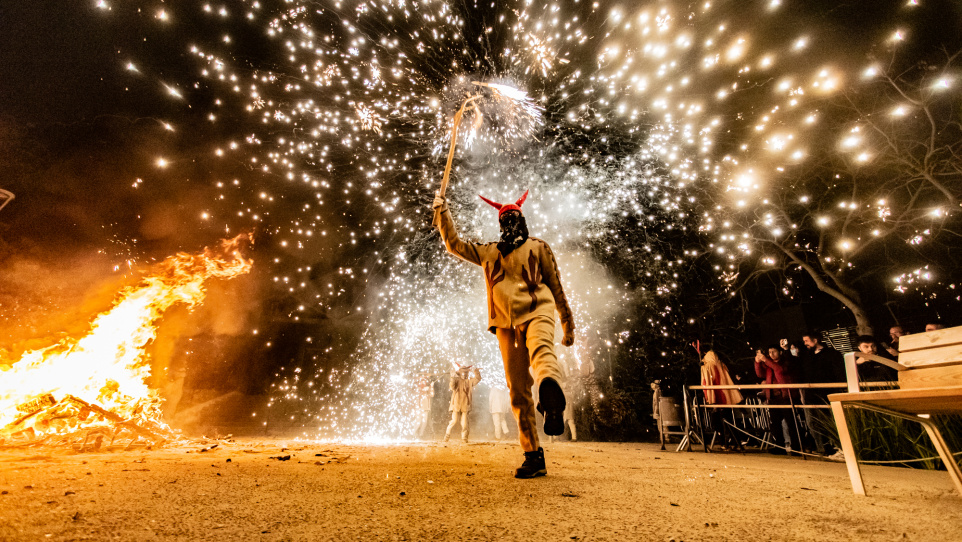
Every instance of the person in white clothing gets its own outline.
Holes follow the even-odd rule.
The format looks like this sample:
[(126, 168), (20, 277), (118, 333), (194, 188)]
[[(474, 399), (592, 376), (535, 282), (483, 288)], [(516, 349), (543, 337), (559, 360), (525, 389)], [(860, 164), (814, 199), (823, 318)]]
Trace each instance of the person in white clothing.
[(418, 384), (419, 410), (419, 424), (415, 434), (418, 439), (423, 439), (429, 426), (433, 398), (435, 393), (433, 382), (427, 374), (423, 374), (419, 377)]
[(573, 405), (573, 401), (569, 401), (566, 406), (563, 416), (565, 423), (569, 426), (571, 437), (571, 441), (577, 441), (577, 433), (575, 421), (574, 416)]
[(491, 388), (489, 395), (489, 410), (491, 414), (494, 426), (496, 440), (500, 441), (503, 437), (507, 435), (509, 430), (505, 415), (510, 412), (510, 401), (508, 392), (506, 388), (501, 386), (495, 386)]
[[(563, 419), (564, 423), (570, 430), (571, 441), (577, 441), (577, 432), (574, 417), (574, 412), (573, 408), (574, 402), (569, 400), (566, 404), (563, 414)], [(572, 381), (569, 379), (563, 388), (567, 396), (572, 392), (568, 388)], [(554, 436), (549, 436), (549, 441), (553, 443), (555, 440)]]

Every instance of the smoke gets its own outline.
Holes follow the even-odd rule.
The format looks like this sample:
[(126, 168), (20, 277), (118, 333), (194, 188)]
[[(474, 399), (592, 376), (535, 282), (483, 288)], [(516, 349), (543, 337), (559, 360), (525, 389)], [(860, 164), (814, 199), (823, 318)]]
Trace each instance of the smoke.
[[(559, 359), (569, 373), (580, 372), (583, 365), (608, 369), (613, 358), (626, 354), (617, 350), (622, 337), (639, 326), (631, 320), (640, 303), (656, 305), (671, 292), (670, 277), (664, 271), (669, 264), (660, 247), (625, 238), (621, 229), (627, 216), (649, 223), (635, 230), (650, 233), (683, 228), (687, 216), (675, 195), (675, 178), (658, 169), (658, 161), (645, 152), (615, 160), (588, 161), (577, 165), (569, 164), (564, 153), (551, 147), (510, 158), (497, 154), (479, 155), (459, 172), (447, 195), (461, 238), (474, 242), (492, 242), (498, 239), (497, 212), (477, 197), (478, 193), (497, 201), (514, 201), (528, 188), (531, 194), (523, 207), (532, 236), (547, 241), (556, 255), (565, 292), (574, 313), (577, 340), (572, 349), (560, 346), (560, 321), (556, 331)], [(316, 392), (327, 375), (307, 367), (287, 375), (276, 384), (274, 400), (304, 406), (299, 415), (306, 436), (373, 439), (408, 438), (416, 427), (416, 382), (422, 373), (444, 382), (454, 363), (478, 366), (487, 385), (505, 384), (504, 372), (497, 341), (487, 329), (487, 302), (481, 269), (446, 253), (435, 230), (424, 229), (411, 239), (386, 251), (387, 279), (369, 292), (368, 321), (356, 354), (347, 387), (325, 387), (323, 393)]]

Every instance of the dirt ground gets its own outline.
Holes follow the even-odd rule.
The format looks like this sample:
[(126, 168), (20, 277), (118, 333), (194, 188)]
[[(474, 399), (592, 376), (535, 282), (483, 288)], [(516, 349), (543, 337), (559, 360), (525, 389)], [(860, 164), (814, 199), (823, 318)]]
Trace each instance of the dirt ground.
[(843, 464), (755, 453), (714, 453), (661, 451), (653, 444), (570, 442), (547, 444), (548, 477), (530, 480), (515, 480), (511, 474), (522, 458), (517, 444), (473, 443), (436, 443), (384, 446), (237, 440), (209, 441), (167, 449), (75, 454), (60, 450), (0, 453), (0, 540), (305, 540), (659, 540), (663, 541), (866, 540), (962, 541), (962, 501), (945, 473), (869, 466), (864, 469), (868, 498), (853, 495)]

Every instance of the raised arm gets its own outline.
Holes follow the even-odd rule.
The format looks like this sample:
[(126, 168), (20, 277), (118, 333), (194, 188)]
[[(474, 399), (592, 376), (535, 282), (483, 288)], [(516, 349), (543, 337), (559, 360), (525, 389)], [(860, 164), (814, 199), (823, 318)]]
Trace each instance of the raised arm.
[(441, 237), (448, 252), (464, 260), (477, 265), (481, 265), (481, 256), (478, 248), (480, 245), (463, 241), (459, 237), (445, 198), (436, 195), (432, 207), (436, 216)]
[(574, 341), (574, 333), (575, 325), (572, 312), (569, 305), (562, 287), (560, 279), (560, 273), (554, 255), (547, 243), (540, 241), (543, 246), (540, 263), (542, 271), (543, 281), (548, 287), (554, 297), (557, 311), (560, 316), (564, 335), (562, 342), (564, 346), (571, 346)]

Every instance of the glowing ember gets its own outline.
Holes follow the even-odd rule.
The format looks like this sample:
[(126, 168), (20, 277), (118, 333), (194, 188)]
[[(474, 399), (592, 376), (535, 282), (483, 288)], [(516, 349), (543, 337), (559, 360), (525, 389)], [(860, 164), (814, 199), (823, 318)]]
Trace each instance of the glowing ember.
[[(0, 373), (0, 427), (2, 432), (31, 431), (31, 435), (71, 432), (93, 424), (94, 420), (124, 423), (132, 420), (166, 428), (160, 419), (159, 406), (163, 400), (147, 384), (151, 368), (144, 348), (156, 337), (160, 320), (166, 310), (179, 302), (193, 307), (203, 301), (206, 295), (205, 282), (215, 278), (231, 278), (250, 271), (252, 263), (239, 252), (239, 246), (250, 239), (245, 235), (240, 235), (200, 254), (180, 253), (166, 259), (138, 285), (122, 291), (113, 307), (95, 318), (87, 335), (79, 339), (67, 339), (43, 349), (27, 352), (7, 370)], [(58, 411), (46, 416), (41, 424), (29, 419), (30, 413), (55, 406)]]
[(368, 130), (373, 130), (376, 134), (381, 134), (381, 129), (384, 119), (378, 116), (376, 112), (371, 108), (362, 104), (356, 106), (356, 111), (362, 128)]

